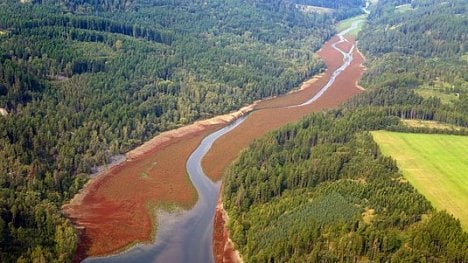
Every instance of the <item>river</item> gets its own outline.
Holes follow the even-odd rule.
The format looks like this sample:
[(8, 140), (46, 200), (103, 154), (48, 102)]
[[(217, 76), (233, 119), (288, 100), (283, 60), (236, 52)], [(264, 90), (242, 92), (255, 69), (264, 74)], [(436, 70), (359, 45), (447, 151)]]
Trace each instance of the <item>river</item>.
[[(213, 236), (213, 224), (215, 209), (219, 193), (221, 182), (212, 182), (205, 174), (201, 165), (201, 161), (216, 140), (234, 129), (247, 119), (249, 115), (245, 115), (232, 123), (204, 138), (188, 159), (186, 165), (187, 172), (198, 194), (198, 201), (190, 211), (171, 211), (173, 212), (158, 211), (158, 228), (154, 244), (147, 245), (139, 244), (119, 254), (103, 257), (87, 258), (83, 262), (207, 262), (213, 262), (212, 242)], [(350, 27), (338, 34), (339, 40), (331, 46), (342, 54), (343, 60), (342, 65), (332, 73), (327, 83), (311, 98), (305, 98), (305, 102), (295, 105), (285, 106), (284, 109), (307, 106), (322, 96), (335, 81), (338, 76), (351, 64), (353, 57), (354, 43), (348, 51), (340, 49), (337, 45), (343, 42), (348, 42), (344, 35), (356, 28), (360, 21), (355, 21)]]

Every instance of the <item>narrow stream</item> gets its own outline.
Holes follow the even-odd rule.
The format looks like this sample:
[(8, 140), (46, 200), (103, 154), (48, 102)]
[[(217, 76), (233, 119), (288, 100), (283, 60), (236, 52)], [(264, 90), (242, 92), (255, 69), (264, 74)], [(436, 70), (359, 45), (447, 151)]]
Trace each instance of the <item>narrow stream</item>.
[(328, 81), (324, 87), (319, 90), (313, 97), (301, 104), (297, 105), (293, 105), (288, 107), (289, 108), (299, 107), (308, 105), (312, 103), (322, 96), (334, 82), (337, 77), (350, 65), (353, 59), (352, 52), (354, 51), (355, 45), (353, 44), (348, 53), (338, 48), (336, 45), (345, 42), (350, 42), (343, 36), (353, 30), (354, 30), (361, 21), (354, 21), (350, 28), (338, 33), (339, 41), (332, 44), (332, 47), (343, 55), (343, 64), (337, 69), (333, 73)]
[[(188, 159), (186, 165), (189, 176), (198, 193), (198, 200), (195, 206), (189, 211), (175, 211), (170, 213), (163, 211), (158, 211), (158, 228), (154, 244), (146, 245), (139, 244), (119, 254), (104, 257), (88, 258), (82, 262), (168, 262), (175, 263), (180, 262), (209, 263), (214, 261), (212, 250), (213, 229), (214, 215), (221, 182), (213, 183), (205, 174), (200, 162), (216, 140), (242, 123), (249, 115), (245, 115), (232, 123), (204, 138), (201, 143)], [(351, 27), (338, 34), (340, 40), (331, 46), (343, 55), (343, 64), (334, 71), (326, 85), (310, 99), (301, 104), (291, 106), (287, 108), (309, 105), (318, 99), (333, 84), (335, 80), (353, 61), (352, 53), (355, 47), (353, 44), (349, 52), (340, 49), (335, 45), (349, 41), (343, 36), (357, 27), (359, 21), (355, 21)]]

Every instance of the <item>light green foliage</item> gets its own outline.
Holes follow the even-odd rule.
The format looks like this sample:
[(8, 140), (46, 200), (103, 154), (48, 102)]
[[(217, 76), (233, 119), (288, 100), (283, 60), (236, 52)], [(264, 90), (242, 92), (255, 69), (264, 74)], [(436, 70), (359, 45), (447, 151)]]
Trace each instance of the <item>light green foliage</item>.
[(73, 228), (68, 222), (64, 224), (56, 226), (55, 235), (55, 247), (56, 253), (58, 257), (58, 261), (62, 262), (67, 260), (69, 256), (73, 254), (76, 249), (78, 238)]
[(358, 34), (362, 29), (366, 21), (367, 15), (363, 14), (361, 15), (349, 18), (339, 22), (337, 26), (337, 32), (340, 32), (350, 27), (356, 22), (358, 23), (356, 29), (352, 30), (347, 34), (356, 37)]
[(322, 0), (292, 0), (290, 1), (297, 4), (300, 6), (300, 10), (312, 12), (327, 12), (332, 13), (337, 20), (341, 20), (358, 15), (364, 12), (359, 8), (365, 5), (365, 0), (336, 0), (332, 1)]
[(417, 94), (425, 98), (435, 97), (440, 99), (441, 101), (442, 102), (448, 104), (458, 100), (459, 98), (459, 93), (453, 92), (447, 92), (443, 90), (439, 89), (421, 87), (414, 91), (417, 93)]
[(396, 160), (406, 179), (428, 198), (435, 207), (441, 210), (446, 210), (461, 220), (461, 222), (465, 229), (468, 229), (468, 210), (464, 208), (468, 207), (468, 184), (466, 183), (468, 178), (468, 136), (441, 135), (433, 134), (422, 134), (400, 133), (380, 131), (372, 133), (374, 138), (379, 145), (383, 153), (390, 156)]

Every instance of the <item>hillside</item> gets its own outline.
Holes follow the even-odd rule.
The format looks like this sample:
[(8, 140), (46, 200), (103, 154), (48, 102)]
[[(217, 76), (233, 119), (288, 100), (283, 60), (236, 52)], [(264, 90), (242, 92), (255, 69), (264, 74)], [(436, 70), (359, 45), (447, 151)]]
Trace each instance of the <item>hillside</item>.
[(468, 257), (468, 234), (462, 230), (460, 222), (445, 212), (435, 211), (427, 200), (403, 179), (395, 163), (391, 158), (383, 156), (367, 131), (387, 128), (399, 123), (398, 117), (386, 115), (383, 111), (368, 112), (365, 107), (358, 109), (343, 109), (310, 116), (298, 123), (281, 129), (255, 142), (243, 153), (226, 174), (223, 197), (225, 206), (229, 216), (229, 227), (232, 240), (246, 262), (284, 261), (303, 262), (326, 261), (385, 261), (408, 262), (423, 258), (439, 261), (466, 261)]
[(336, 0), (332, 1), (324, 0), (293, 0), (291, 1), (303, 8), (301, 9), (306, 11), (309, 10), (328, 13), (334, 13), (334, 16), (339, 20), (341, 20), (364, 13), (361, 8), (365, 6), (366, 2), (365, 0)]
[[(374, 130), (386, 130), (416, 133), (452, 133), (466, 135), (466, 129), (441, 129), (437, 127), (412, 127), (405, 125), (402, 119), (428, 120), (468, 127), (468, 106), (465, 51), (467, 3), (462, 1), (415, 1), (401, 9), (405, 1), (380, 1), (374, 6), (366, 24), (358, 36), (359, 46), (367, 59), (367, 71), (361, 83), (368, 91), (358, 95), (336, 110), (311, 115), (298, 123), (271, 133), (249, 146), (232, 165), (225, 174), (223, 202), (229, 216), (230, 236), (245, 262), (292, 262), (381, 261), (410, 262), (414, 261), (463, 262), (468, 260), (468, 234), (464, 232), (459, 221), (447, 212), (434, 209), (426, 198), (404, 179), (394, 160), (383, 155), (369, 133)], [(435, 92), (429, 96), (423, 91), (429, 87)], [(451, 100), (444, 95), (456, 94)]]
[[(466, 98), (468, 91), (468, 83), (466, 73), (468, 69), (466, 31), (468, 23), (466, 1), (455, 0), (446, 2), (426, 1), (382, 1), (370, 15), (365, 34), (359, 35), (360, 47), (368, 57), (368, 71), (362, 82), (365, 87), (397, 87), (402, 86), (413, 89), (418, 94), (426, 98), (434, 97), (442, 102), (459, 107), (466, 104)], [(406, 3), (406, 9), (398, 8)]]

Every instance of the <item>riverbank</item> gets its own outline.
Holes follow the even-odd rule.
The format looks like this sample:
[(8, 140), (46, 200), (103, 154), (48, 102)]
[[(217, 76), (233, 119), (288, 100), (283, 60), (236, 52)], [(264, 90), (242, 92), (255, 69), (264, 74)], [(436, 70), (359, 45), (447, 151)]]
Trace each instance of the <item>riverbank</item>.
[[(255, 107), (255, 111), (251, 113), (248, 119), (240, 126), (225, 136), (216, 141), (203, 160), (203, 165), (205, 172), (213, 181), (221, 180), (224, 169), (237, 157), (238, 153), (255, 139), (260, 137), (269, 131), (280, 127), (289, 123), (295, 122), (307, 114), (316, 111), (333, 108), (345, 101), (354, 95), (362, 91), (356, 84), (361, 77), (364, 71), (362, 66), (363, 58), (356, 48), (353, 52), (353, 59), (351, 63), (335, 80), (335, 81), (325, 93), (313, 103), (304, 107), (287, 108), (288, 106), (302, 103), (315, 94), (325, 85), (333, 72), (340, 67), (343, 61), (340, 53), (331, 46), (340, 39), (336, 36), (327, 42), (318, 53), (327, 66), (327, 70), (321, 77), (310, 83), (300, 92), (292, 93), (276, 98), (259, 102)], [(343, 42), (339, 47), (348, 51), (355, 42), (353, 38), (347, 42)]]
[(186, 174), (185, 164), (189, 156), (205, 136), (225, 125), (229, 122), (248, 112), (255, 110), (241, 126), (218, 140), (203, 161), (204, 169), (211, 178), (218, 180), (221, 176), (222, 172), (237, 155), (239, 151), (254, 139), (273, 129), (297, 120), (310, 112), (333, 107), (360, 91), (354, 84), (363, 72), (359, 65), (362, 61), (357, 53), (352, 53), (355, 58), (349, 67), (341, 73), (327, 92), (315, 102), (309, 106), (285, 109), (288, 105), (296, 105), (313, 96), (324, 86), (333, 71), (343, 63), (342, 55), (331, 47), (338, 39), (334, 36), (318, 53), (327, 64), (328, 70), (319, 77), (306, 83), (299, 91), (257, 103), (236, 113), (221, 116), (161, 134), (128, 154), (126, 161), (93, 180), (87, 186), (64, 210), (81, 231), (81, 237), (76, 262), (88, 256), (100, 256), (122, 250), (135, 243), (153, 243), (155, 228), (154, 207), (164, 204), (177, 206), (187, 209), (193, 206), (196, 200), (196, 192)]
[[(364, 58), (356, 47), (354, 50), (352, 63), (335, 80), (328, 90), (312, 104), (298, 108), (284, 108), (290, 105), (296, 105), (301, 103), (319, 90), (331, 76), (332, 72), (339, 68), (342, 60), (341, 54), (331, 46), (339, 39), (334, 36), (318, 53), (327, 65), (327, 70), (323, 76), (306, 89), (310, 94), (304, 97), (289, 95), (272, 100), (263, 101), (258, 104), (256, 108), (261, 110), (253, 112), (239, 127), (216, 142), (203, 160), (203, 166), (206, 174), (213, 180), (220, 180), (224, 171), (233, 160), (238, 156), (239, 152), (253, 141), (269, 131), (289, 123), (295, 122), (308, 113), (335, 107), (347, 99), (364, 90), (357, 84), (365, 69), (362, 65)], [(213, 250), (216, 263), (227, 262), (242, 262), (240, 255), (235, 249), (229, 237), (229, 231), (227, 227), (228, 216), (223, 207), (220, 196), (216, 209), (213, 240)], [(347, 37), (348, 42), (343, 42), (335, 46), (347, 52), (357, 42), (351, 37)]]
[(229, 237), (229, 231), (227, 225), (228, 220), (228, 216), (226, 212), (223, 207), (222, 194), (220, 194), (217, 202), (215, 215), (214, 219), (213, 248), (214, 261), (218, 263), (241, 263), (243, 262), (238, 251), (236, 251), (233, 243)]
[(126, 154), (126, 160), (90, 180), (80, 193), (73, 198), (70, 203), (63, 207), (63, 212), (72, 220), (80, 235), (80, 241), (75, 259), (76, 263), (89, 256), (101, 256), (123, 250), (135, 243), (152, 243), (155, 235), (154, 207), (164, 205), (168, 207), (175, 206), (187, 209), (194, 205), (197, 197), (196, 192), (186, 175), (185, 162), (191, 153), (206, 135), (222, 127), (252, 110), (256, 103), (235, 112), (205, 120), (173, 130), (162, 133), (139, 147)]

